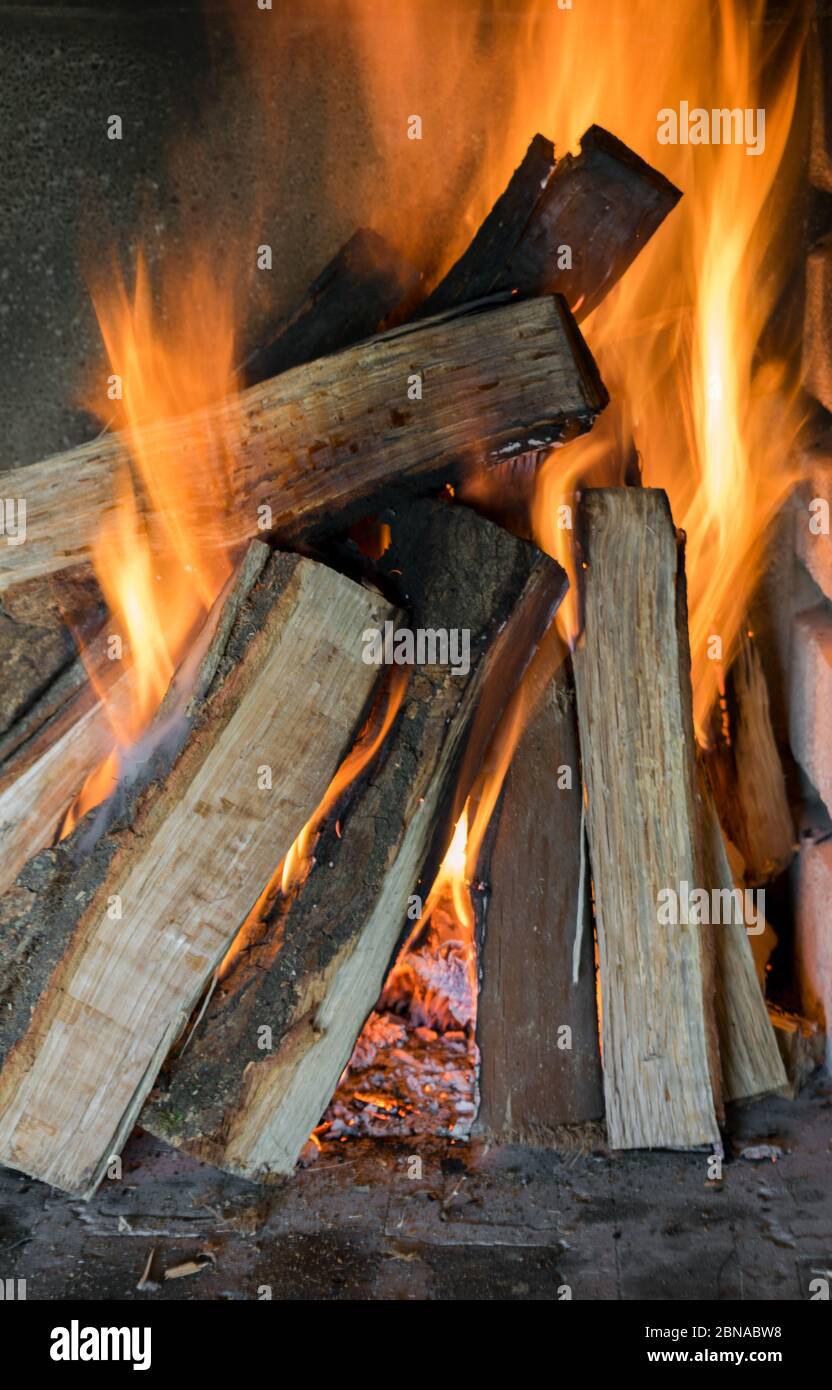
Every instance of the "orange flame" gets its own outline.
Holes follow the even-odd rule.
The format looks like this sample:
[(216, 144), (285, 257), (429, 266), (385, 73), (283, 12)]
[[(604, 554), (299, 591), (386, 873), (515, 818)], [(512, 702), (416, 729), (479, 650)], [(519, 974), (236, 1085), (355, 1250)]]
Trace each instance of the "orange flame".
[[(762, 334), (791, 265), (784, 244), (789, 201), (787, 148), (795, 111), (803, 26), (764, 26), (762, 2), (723, 3), (709, 15), (695, 2), (668, 7), (615, 0), (604, 7), (604, 25), (612, 18), (607, 42), (598, 44), (600, 14), (577, 13), (553, 73), (563, 75), (582, 47), (593, 53), (590, 106), (584, 83), (552, 82), (554, 129), (573, 141), (589, 118), (609, 126), (683, 190), (682, 202), (623, 280), (583, 326), (613, 401), (594, 433), (548, 459), (540, 478), (534, 506), (535, 538), (571, 570), (570, 531), (556, 529), (556, 503), (579, 486), (620, 484), (629, 456), (638, 451), (645, 485), (666, 488), (675, 519), (688, 536), (686, 557), (695, 721), (702, 737), (742, 626), (762, 561), (764, 533), (797, 479), (788, 457), (800, 425), (796, 382), (781, 364), (760, 357)], [(756, 156), (736, 144), (658, 144), (657, 113), (685, 99), (692, 108), (765, 110), (765, 146)], [(776, 85), (766, 81), (766, 63), (776, 39), (783, 59)], [(578, 622), (574, 595), (563, 611), (564, 631), (574, 641)]]
[[(437, 991), (432, 982), (426, 982), (415, 967), (415, 952), (428, 941), (431, 956), (440, 960), (444, 952), (452, 953), (462, 966), (466, 980), (464, 1003), (472, 1033), (475, 1022), (478, 990), (475, 929), (476, 925), (469, 872), (469, 824), (470, 802), (466, 802), (455, 826), (448, 846), (423, 909), (388, 975), (382, 995), (383, 1007), (390, 1007), (401, 1001), (407, 1003), (410, 1014), (418, 1012), (434, 1027), (444, 1030), (453, 1023), (453, 1012), (441, 990)], [(372, 1028), (374, 1015), (366, 1026)]]
[[(762, 348), (761, 335), (799, 245), (789, 236), (790, 182), (800, 170), (799, 151), (788, 157), (809, 6), (795, 4), (785, 19), (772, 19), (764, 0), (585, 0), (563, 9), (551, 0), (520, 0), (510, 7), (447, 4), (447, 0), (378, 5), (377, 0), (320, 0), (322, 49), (337, 64), (349, 53), (350, 78), (362, 98), (340, 112), (332, 153), (351, 153), (351, 178), (343, 178), (343, 157), (325, 163), (326, 194), (347, 227), (369, 222), (409, 256), (432, 284), (462, 251), (516, 168), (536, 130), (553, 138), (560, 158), (593, 122), (605, 126), (681, 188), (685, 196), (617, 286), (583, 326), (613, 401), (592, 434), (553, 454), (542, 471), (532, 522), (537, 542), (565, 560), (571, 533), (557, 528), (553, 498), (569, 502), (576, 486), (620, 484), (634, 452), (641, 457), (644, 483), (667, 489), (676, 523), (685, 530), (696, 724), (702, 734), (722, 676), (710, 637), (720, 637), (723, 667), (730, 658), (760, 568), (764, 531), (795, 481), (788, 459), (799, 421), (794, 384)], [(740, 143), (660, 143), (661, 113), (682, 103), (708, 111), (765, 111), (765, 146), (753, 155)], [(265, 94), (273, 94), (281, 66), (282, 26), (265, 23), (252, 6), (237, 17), (240, 42)], [(562, 610), (561, 625), (574, 640), (578, 618), (574, 592)]]
[[(191, 641), (231, 571), (228, 551), (198, 545), (193, 520), (209, 506), (223, 515), (235, 438), (234, 414), (222, 421), (209, 417), (207, 406), (234, 391), (232, 304), (210, 271), (210, 259), (195, 253), (194, 263), (163, 282), (164, 316), (156, 310), (146, 263), (139, 255), (132, 298), (118, 273), (93, 295), (111, 371), (98, 413), (122, 429), (131, 460), (117, 479), (114, 508), (103, 524), (94, 548), (94, 569), (112, 615), (111, 659), (121, 660), (130, 681), (131, 701), (119, 717), (105, 695), (102, 674), (88, 657), (88, 671), (113, 729), (114, 749), (103, 765), (91, 773), (66, 817), (60, 836), (68, 834), (81, 816), (109, 794), (118, 778), (118, 753), (137, 741), (147, 730)], [(200, 459), (199, 472), (187, 466), (180, 437), (169, 427), (174, 417), (189, 414), (188, 458)], [(142, 501), (146, 496), (153, 502), (152, 520), (143, 513)]]

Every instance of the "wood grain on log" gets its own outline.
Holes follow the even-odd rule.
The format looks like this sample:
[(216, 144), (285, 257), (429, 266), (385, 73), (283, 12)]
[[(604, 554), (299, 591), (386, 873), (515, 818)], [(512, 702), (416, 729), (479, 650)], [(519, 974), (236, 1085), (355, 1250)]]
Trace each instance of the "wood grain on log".
[[(477, 1028), (481, 1058), (479, 1131), (500, 1141), (552, 1145), (560, 1127), (597, 1119), (604, 1113), (598, 1034), (591, 900), (588, 881), (581, 895), (580, 876), (588, 868), (582, 851), (582, 785), (571, 661), (566, 657), (552, 676), (514, 755), (505, 782), (490, 861)], [(573, 981), (573, 957), (581, 896), (583, 905), (577, 981)]]
[[(33, 707), (28, 716), (0, 740), (0, 891), (4, 892), (30, 858), (55, 841), (88, 774), (101, 765), (115, 747), (114, 727), (129, 727), (135, 700), (135, 678), (133, 669), (107, 659), (108, 632), (103, 631), (88, 646), (85, 659), (78, 658)], [(219, 596), (198, 640), (208, 642), (215, 624), (221, 628), (236, 616), (236, 606), (257, 557), (264, 557), (267, 549), (259, 544), (250, 549), (237, 576)], [(89, 680), (88, 669), (95, 671), (95, 682)]]
[(597, 125), (585, 131), (578, 156), (567, 155), (555, 167), (552, 143), (537, 135), (513, 178), (468, 249), (426, 301), (425, 310), (433, 313), (466, 299), (508, 289), (523, 297), (555, 292), (562, 293), (578, 319), (584, 319), (612, 289), (682, 196), (679, 190), (614, 136)]
[[(365, 778), (323, 826), (312, 873), (239, 952), (228, 975), (215, 990), (185, 1050), (173, 1056), (157, 1095), (145, 1108), (140, 1122), (157, 1134), (226, 1169), (262, 1179), (289, 1173), (331, 1098), (367, 1015), (376, 1003), (406, 917), (408, 897), (430, 885), (424, 862), (434, 844), (444, 850), (464, 747), (477, 767), (503, 708), (565, 590), (565, 575), (549, 558), (466, 509), (440, 502), (415, 502), (391, 519), (391, 543), (378, 568), (385, 582), (396, 581), (412, 627), (470, 631), (471, 670), (455, 674), (439, 666), (414, 669), (395, 725)], [(263, 1024), (273, 1031), (270, 1050), (257, 1045)]]
[[(206, 547), (236, 545), (258, 534), (261, 505), (270, 507), (274, 533), (292, 536), (326, 518), (336, 530), (353, 514), (365, 513), (391, 483), (427, 490), (441, 481), (458, 479), (469, 466), (489, 464), (588, 429), (607, 399), (594, 364), (564, 303), (553, 296), (522, 303), (472, 306), (387, 333), (348, 350), (295, 369), (212, 408), (206, 417), (229, 442), (235, 466), (226, 507), (220, 512), (209, 505), (191, 520), (193, 537)], [(128, 458), (124, 439), (114, 435), (6, 475), (6, 491), (27, 501), (27, 539), (23, 545), (0, 547), (0, 590), (29, 577), (58, 570), (87, 557), (102, 521), (115, 506), (115, 472)], [(199, 476), (201, 461), (192, 420), (185, 418), (146, 430), (145, 448), (163, 452), (169, 467)], [(418, 377), (422, 399), (409, 400), (408, 389)], [(196, 433), (204, 448), (206, 418)], [(143, 497), (144, 516), (152, 511), (151, 499)]]
[[(275, 861), (312, 813), (352, 737), (374, 686), (376, 672), (362, 660), (362, 631), (394, 614), (383, 600), (311, 560), (275, 554), (242, 600), (238, 586), (231, 591), (238, 617), (232, 626), (220, 616), (185, 713), (163, 705), (169, 728), (123, 810), (122, 824), (94, 838), (95, 811), (61, 845), (32, 860), (0, 902), (0, 962), (4, 969), (0, 1018), (0, 1161), (71, 1192), (93, 1192), (111, 1154), (118, 1152), (178, 1031), (275, 867)], [(253, 553), (265, 560), (266, 547), (256, 544)]]
[(686, 921), (664, 926), (659, 917), (662, 893), (673, 893), (680, 906), (687, 887), (692, 891), (705, 883), (699, 820), (683, 569), (666, 495), (658, 490), (634, 489), (586, 490), (579, 506), (583, 546), (583, 633), (574, 661), (582, 756), (588, 797), (587, 826), (593, 875), (600, 969), (605, 1103), (610, 1144), (616, 1148), (685, 1148), (719, 1141), (714, 1093), (719, 1083), (711, 966), (702, 927)]
[(745, 861), (745, 879), (750, 884), (762, 884), (786, 870), (795, 854), (795, 831), (788, 803), (783, 770), (772, 727), (766, 679), (754, 641), (743, 639), (725, 685), (731, 744), (718, 739), (714, 752), (709, 758), (709, 770), (723, 828)]
[[(725, 1102), (750, 1099), (782, 1088), (786, 1083), (786, 1076), (757, 974), (746, 925), (730, 919), (707, 928), (712, 937), (715, 954), (716, 986), (715, 998), (723, 1095)], [(726, 894), (733, 894), (735, 887), (716, 810), (703, 767), (700, 778), (702, 816), (702, 838), (705, 854), (705, 887)], [(753, 927), (764, 926), (764, 918)]]

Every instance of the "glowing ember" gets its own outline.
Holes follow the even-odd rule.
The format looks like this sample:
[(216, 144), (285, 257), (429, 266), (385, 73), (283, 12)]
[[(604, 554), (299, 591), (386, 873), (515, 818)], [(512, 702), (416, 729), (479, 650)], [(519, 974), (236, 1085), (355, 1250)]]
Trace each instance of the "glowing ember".
[[(367, 1022), (316, 1137), (436, 1134), (454, 1138), (468, 1138), (479, 1104), (479, 1051), (475, 1040), (478, 992), (476, 917), (471, 891), (472, 879), (485, 834), (516, 744), (535, 698), (560, 655), (545, 649), (533, 663), (528, 676), (507, 707), (483, 767), (458, 820), (423, 911), (409, 935), (389, 975), (379, 1003)], [(369, 1093), (386, 1098), (387, 1108), (369, 1107), (361, 1099)]]
[(479, 1053), (474, 1039), (478, 988), (474, 912), (467, 875), (468, 805), (460, 816), (427, 903), (388, 978), (379, 1004), (365, 1025), (335, 1097), (318, 1132), (318, 1136), (435, 1134), (466, 1137), (479, 1102), (477, 1083)]

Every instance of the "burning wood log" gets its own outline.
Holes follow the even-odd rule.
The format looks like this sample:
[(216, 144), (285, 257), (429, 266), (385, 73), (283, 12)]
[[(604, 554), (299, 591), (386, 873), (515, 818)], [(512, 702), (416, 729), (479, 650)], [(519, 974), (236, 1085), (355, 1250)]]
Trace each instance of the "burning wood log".
[(258, 542), (251, 547), (237, 581), (218, 605), (190, 699), (181, 675), (159, 715), (158, 736), (109, 830), (100, 813), (90, 813), (64, 843), (32, 860), (0, 902), (0, 960), (3, 982), (0, 1022), (0, 1161), (71, 1192), (93, 1192), (111, 1155), (120, 1150), (171, 1043), (274, 868), (275, 846), (288, 844), (315, 807), (355, 731), (377, 675), (362, 659), (362, 630), (392, 617), (394, 611), (377, 596), (309, 559), (270, 553)]
[(259, 1179), (289, 1173), (332, 1096), (364, 1021), (378, 999), (399, 935), (409, 925), (406, 914), (433, 843), (444, 849), (461, 760), (477, 767), (507, 699), (565, 590), (565, 575), (552, 560), (464, 508), (440, 502), (416, 502), (391, 519), (392, 539), (378, 572), (398, 581), (411, 613), (412, 630), (469, 632), (470, 667), (456, 672), (429, 663), (413, 670), (395, 725), (363, 785), (354, 785), (346, 805), (332, 807), (315, 850), (315, 866), (295, 893), (276, 896), (271, 915), (245, 929), (230, 967), (209, 999), (186, 1047), (173, 1055), (159, 1095), (145, 1106), (140, 1122), (151, 1131), (224, 1168)]
[(579, 156), (568, 155), (556, 165), (552, 143), (537, 134), (523, 160), (471, 244), (426, 301), (422, 312), (435, 313), (462, 302), (503, 290), (516, 291), (521, 298), (555, 292), (563, 294), (578, 319), (586, 317), (612, 289), (681, 197), (680, 191), (618, 139), (597, 125), (584, 132)]
[(248, 356), (243, 367), (246, 384), (251, 386), (322, 356), (342, 350), (380, 331), (391, 314), (414, 293), (420, 277), (418, 272), (382, 237), (370, 229), (358, 229), (308, 289), (303, 299), (286, 319), (277, 325), (272, 337)]
[(505, 780), (490, 865), (477, 1030), (481, 1057), (479, 1130), (503, 1142), (553, 1144), (561, 1127), (600, 1118), (604, 1109), (598, 1037), (591, 899), (583, 850), (582, 785), (571, 661), (564, 653), (518, 746)]
[[(554, 172), (556, 163), (553, 142), (537, 133), (531, 142), (522, 162), (514, 172), (507, 186), (486, 217), (470, 244), (420, 307), (420, 316), (441, 312), (472, 299), (476, 300), (491, 294), (500, 283), (502, 288), (514, 288), (505, 284), (507, 264), (540, 204)], [(551, 260), (550, 271), (556, 273), (556, 250), (550, 245)]]
[(787, 798), (782, 765), (772, 729), (767, 683), (754, 642), (744, 639), (725, 683), (730, 743), (719, 737), (709, 764), (716, 800), (724, 830), (745, 860), (745, 879), (751, 885), (771, 880), (787, 868), (795, 853), (795, 833)]
[(610, 1144), (615, 1148), (663, 1147), (684, 1148), (718, 1142), (719, 1062), (713, 1004), (713, 968), (705, 932), (687, 910), (690, 893), (708, 884), (700, 839), (683, 565), (665, 493), (636, 488), (586, 491), (582, 499), (584, 632), (574, 662), (600, 963), (605, 1103)]
[[(209, 508), (192, 519), (194, 539), (204, 546), (234, 546), (263, 530), (263, 507), (272, 532), (295, 536), (325, 518), (333, 528), (364, 511), (392, 485), (427, 490), (439, 482), (457, 480), (469, 465), (495, 462), (586, 430), (608, 400), (594, 364), (563, 302), (548, 296), (521, 304), (475, 305), (387, 333), (348, 350), (295, 369), (214, 407), (209, 416), (219, 438), (227, 439), (235, 465), (227, 506), (221, 515)], [(32, 466), (6, 473), (8, 494), (27, 500), (27, 538), (24, 544), (0, 548), (0, 590), (32, 576), (61, 569), (88, 556), (102, 520), (113, 506), (116, 469), (128, 459), (127, 442), (116, 434)], [(169, 452), (171, 469), (200, 470), (194, 438), (205, 441), (205, 423), (183, 419), (146, 430), (144, 447)], [(144, 496), (144, 516), (153, 512), (153, 500)]]

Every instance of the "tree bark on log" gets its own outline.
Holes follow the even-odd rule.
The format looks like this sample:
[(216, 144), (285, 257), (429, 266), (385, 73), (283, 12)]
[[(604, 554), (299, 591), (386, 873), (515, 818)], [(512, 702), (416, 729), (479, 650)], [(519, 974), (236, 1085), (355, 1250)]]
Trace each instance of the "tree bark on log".
[(744, 638), (725, 682), (730, 745), (718, 736), (714, 753), (708, 759), (714, 793), (724, 831), (745, 860), (745, 881), (754, 886), (769, 881), (787, 869), (795, 853), (795, 831), (786, 793), (785, 778), (772, 727), (767, 683), (754, 642)]
[(578, 156), (568, 155), (555, 166), (552, 143), (537, 134), (524, 159), (468, 249), (426, 301), (423, 312), (434, 313), (465, 300), (504, 290), (515, 291), (521, 298), (555, 292), (562, 294), (579, 320), (585, 318), (612, 289), (682, 196), (677, 188), (605, 129), (594, 125), (585, 131)]
[(598, 1032), (591, 899), (583, 837), (581, 766), (571, 662), (566, 655), (549, 681), (515, 752), (505, 780), (487, 878), (491, 886), (486, 905), (477, 1031), (481, 1057), (479, 1131), (500, 1142), (553, 1145), (561, 1127), (598, 1119), (604, 1114)]
[[(536, 133), (522, 161), (514, 172), (506, 188), (495, 203), (467, 248), (419, 308), (419, 317), (442, 312), (459, 304), (487, 296), (498, 287), (512, 289), (504, 283), (507, 265), (540, 205), (555, 168), (554, 146), (550, 140)], [(552, 261), (556, 259), (555, 247), (551, 247)]]
[[(469, 629), (471, 664), (464, 676), (433, 665), (413, 670), (395, 725), (361, 784), (352, 786), (345, 805), (332, 808), (315, 853), (315, 867), (297, 892), (277, 900), (270, 920), (251, 926), (183, 1051), (173, 1054), (157, 1095), (146, 1106), (139, 1123), (190, 1153), (232, 1171), (263, 1180), (291, 1173), (300, 1152), (331, 1099), (364, 1021), (377, 1001), (406, 918), (409, 895), (426, 890), (418, 882), (430, 853), (444, 852), (462, 765), (478, 766), (506, 702), (565, 591), (565, 575), (554, 562), (463, 507), (440, 502), (416, 502), (391, 519), (391, 544), (379, 565), (379, 576), (399, 585), (398, 597), (409, 607), (411, 629)], [(257, 1042), (263, 1026), (270, 1030), (265, 1051)]]
[[(588, 429), (608, 399), (591, 358), (563, 301), (550, 296), (525, 303), (471, 306), (394, 331), (287, 373), (207, 411), (196, 437), (204, 442), (207, 420), (227, 438), (236, 467), (222, 515), (209, 503), (192, 520), (194, 538), (204, 547), (237, 545), (262, 532), (260, 506), (270, 507), (272, 532), (292, 538), (325, 519), (335, 529), (367, 510), (392, 486), (426, 491), (441, 482), (458, 480), (469, 467), (487, 465)], [(114, 477), (127, 455), (125, 440), (115, 435), (6, 475), (6, 491), (27, 501), (27, 540), (21, 545), (0, 547), (0, 590), (32, 576), (55, 571), (87, 558), (101, 522), (115, 504)], [(147, 429), (144, 446), (170, 455), (169, 467), (198, 476), (201, 464), (194, 450), (194, 423), (186, 418)], [(143, 497), (143, 515), (151, 515), (152, 500)], [(421, 399), (408, 397), (417, 382)]]
[(362, 660), (362, 630), (392, 616), (394, 610), (377, 596), (309, 559), (269, 553), (256, 542), (219, 613), (190, 698), (176, 681), (160, 715), (160, 740), (128, 797), (118, 823), (107, 828), (103, 811), (91, 812), (65, 842), (32, 860), (0, 902), (0, 959), (3, 987), (0, 1027), (0, 1161), (73, 1193), (89, 1195), (128, 1134), (171, 1043), (273, 870), (276, 847), (289, 844), (318, 802), (368, 703), (377, 673)]
[[(547, 273), (526, 279), (524, 293), (557, 289), (579, 307), (579, 320), (611, 287), (677, 200), (677, 191), (606, 132), (593, 128), (584, 135), (581, 157), (565, 159), (553, 177), (555, 162), (553, 143), (540, 135), (535, 136), (524, 159), (467, 250), (421, 310), (421, 315), (455, 306), (491, 292), (498, 285), (511, 289), (507, 268), (520, 243), (539, 236), (536, 265)], [(383, 328), (387, 322), (405, 322), (419, 297), (419, 273), (372, 229), (358, 229), (316, 279), (295, 309), (247, 357), (241, 374), (247, 386), (355, 344)], [(67, 658), (62, 645), (54, 657), (55, 638), (42, 639), (48, 648), (46, 659), (33, 664), (31, 634), (13, 621), (6, 625), (0, 608), (0, 651), (20, 672), (20, 692), (11, 691), (0, 717), (8, 726), (34, 699)], [(557, 267), (559, 245), (579, 246), (584, 260), (570, 271)], [(620, 253), (617, 242), (626, 243), (629, 229), (638, 242), (634, 250)], [(593, 196), (584, 185), (587, 177), (598, 182)], [(523, 456), (530, 461), (540, 456), (533, 453)]]
[(581, 744), (588, 799), (587, 825), (593, 875), (600, 968), (605, 1102), (609, 1141), (614, 1148), (688, 1148), (719, 1141), (719, 1059), (713, 1005), (713, 965), (702, 926), (685, 921), (663, 926), (659, 914), (662, 893), (675, 894), (680, 907), (686, 888), (707, 884), (700, 827), (683, 564), (665, 493), (646, 489), (602, 489), (583, 493), (579, 514), (583, 564), (583, 632), (574, 662)]

